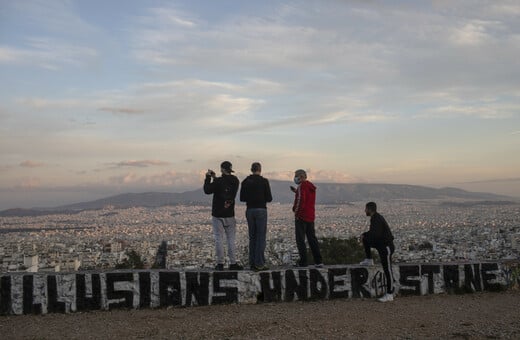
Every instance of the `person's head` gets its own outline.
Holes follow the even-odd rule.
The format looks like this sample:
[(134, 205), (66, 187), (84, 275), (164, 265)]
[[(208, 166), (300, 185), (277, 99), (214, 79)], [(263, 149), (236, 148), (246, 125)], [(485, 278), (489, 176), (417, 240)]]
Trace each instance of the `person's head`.
[(230, 174), (235, 171), (232, 170), (232, 166), (231, 162), (227, 161), (225, 161), (221, 163), (221, 170), (222, 174), (226, 175), (230, 175)]
[(377, 212), (377, 206), (375, 202), (369, 202), (366, 204), (365, 211), (365, 212), (367, 216), (371, 216), (375, 213)]
[(251, 168), (251, 172), (254, 174), (258, 174), (258, 176), (261, 172), (262, 168), (261, 169), (261, 164), (259, 162), (256, 162), (252, 163)]
[(307, 175), (305, 170), (301, 169), (297, 169), (299, 170), (296, 170), (294, 176), (294, 180), (295, 184), (299, 185), (299, 184), (307, 179)]

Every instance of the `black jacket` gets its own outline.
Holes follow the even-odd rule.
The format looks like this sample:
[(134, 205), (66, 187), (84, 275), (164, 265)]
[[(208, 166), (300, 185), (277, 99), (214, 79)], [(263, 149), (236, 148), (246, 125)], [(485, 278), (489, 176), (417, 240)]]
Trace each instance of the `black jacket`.
[(222, 175), (222, 177), (218, 177), (211, 181), (212, 177), (210, 176), (206, 176), (204, 183), (203, 189), (206, 194), (213, 194), (212, 205), (212, 216), (217, 217), (234, 217), (235, 198), (238, 191), (239, 181), (237, 177), (233, 175)]
[(394, 238), (392, 234), (388, 224), (382, 215), (376, 212), (371, 217), (370, 222), (370, 226), (369, 231), (364, 234), (367, 239), (369, 243), (376, 247), (385, 247), (393, 244)]
[(246, 202), (247, 208), (253, 209), (254, 208), (266, 208), (266, 203), (272, 201), (272, 196), (269, 181), (265, 178), (260, 175), (254, 174), (249, 176), (242, 181), (240, 193), (240, 201)]

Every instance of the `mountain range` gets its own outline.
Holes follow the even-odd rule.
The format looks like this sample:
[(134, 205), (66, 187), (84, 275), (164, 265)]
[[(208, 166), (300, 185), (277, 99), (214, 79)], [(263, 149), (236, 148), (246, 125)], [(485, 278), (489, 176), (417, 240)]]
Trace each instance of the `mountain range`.
[[(317, 204), (339, 204), (360, 201), (376, 201), (398, 199), (446, 199), (485, 200), (489, 202), (511, 200), (510, 197), (487, 193), (471, 192), (456, 188), (444, 188), (438, 189), (429, 187), (413, 185), (352, 183), (345, 184), (333, 183), (316, 183), (317, 189)], [(156, 207), (172, 205), (206, 205), (211, 204), (211, 195), (205, 195), (201, 189), (179, 193), (157, 192), (135, 193), (127, 193), (87, 202), (76, 203), (52, 208), (12, 209), (0, 211), (0, 216), (34, 216), (61, 213), (75, 213), (86, 210), (95, 210), (110, 206), (117, 208), (126, 208), (139, 206), (144, 207)], [(281, 203), (291, 203), (295, 196), (290, 190), (291, 182), (270, 180), (273, 197), (273, 201)]]

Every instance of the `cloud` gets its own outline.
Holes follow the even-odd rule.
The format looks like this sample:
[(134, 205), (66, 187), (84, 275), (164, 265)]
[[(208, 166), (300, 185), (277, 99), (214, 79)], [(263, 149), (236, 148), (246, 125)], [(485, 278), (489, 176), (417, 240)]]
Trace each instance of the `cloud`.
[(145, 110), (126, 108), (120, 107), (122, 108), (110, 107), (102, 107), (97, 110), (102, 111), (118, 114), (116, 113), (133, 114), (138, 114), (143, 113), (146, 111)]
[(163, 161), (157, 160), (129, 160), (125, 161), (122, 161), (118, 163), (115, 163), (116, 167), (140, 167), (159, 166), (163, 166), (170, 165), (171, 163)]
[(470, 46), (474, 46), (482, 44), (486, 42), (491, 39), (491, 35), (487, 31), (494, 26), (499, 25), (499, 22), (493, 21), (475, 20), (471, 20), (471, 21), (464, 23), (463, 26), (454, 29), (450, 39), (453, 43), (457, 45)]
[(32, 168), (41, 167), (45, 166), (45, 163), (41, 162), (33, 161), (29, 160), (25, 160), (27, 161), (24, 161), (19, 164), (21, 167), (25, 167)]
[(28, 38), (24, 48), (0, 45), (0, 63), (18, 65), (29, 67), (37, 67), (49, 70), (57, 70), (61, 69), (65, 66), (82, 66), (87, 64), (94, 60), (98, 56), (98, 52), (94, 49), (89, 47), (59, 41), (55, 39), (47, 38)]
[(100, 31), (96, 27), (84, 20), (77, 10), (77, 7), (73, 1), (57, 1), (34, 0), (30, 1), (17, 1), (6, 3), (7, 11), (11, 6), (11, 13), (15, 19), (25, 23), (39, 32), (67, 37), (73, 37), (75, 38), (88, 36)]
[(461, 184), (467, 184), (486, 183), (505, 183), (516, 182), (520, 182), (520, 177), (516, 177), (518, 178), (501, 178), (484, 180), (472, 181), (464, 182), (459, 183)]
[(40, 179), (35, 177), (30, 177), (32, 178), (27, 178), (23, 179), (17, 184), (13, 187), (16, 189), (35, 189), (41, 187), (42, 184)]
[(179, 172), (171, 170), (166, 172), (145, 176), (141, 176), (131, 172), (116, 176), (109, 177), (107, 184), (122, 187), (120, 186), (141, 190), (162, 190), (166, 187), (171, 188), (167, 190), (181, 189), (186, 190), (190, 188), (200, 187), (202, 185), (205, 171)]
[(429, 109), (422, 113), (415, 116), (417, 118), (445, 118), (463, 116), (485, 119), (503, 119), (513, 117), (518, 110), (519, 107), (515, 105), (505, 105), (501, 103), (482, 103), (477, 106), (473, 104), (463, 105), (450, 105)]
[[(361, 181), (361, 179), (344, 172), (332, 170), (323, 170), (306, 169), (307, 174), (309, 179), (314, 182), (327, 183), (350, 183), (357, 182)], [(292, 181), (294, 177), (294, 170), (290, 170), (286, 171), (275, 171), (262, 173), (266, 178), (275, 180)]]

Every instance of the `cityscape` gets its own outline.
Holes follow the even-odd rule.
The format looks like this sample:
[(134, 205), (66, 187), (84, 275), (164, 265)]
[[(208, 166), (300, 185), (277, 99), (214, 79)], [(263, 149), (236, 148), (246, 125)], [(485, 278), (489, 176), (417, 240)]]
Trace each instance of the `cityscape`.
[[(100, 210), (83, 211), (75, 214), (59, 214), (30, 217), (0, 217), (0, 254), (1, 272), (68, 272), (82, 270), (100, 270), (113, 269), (127, 258), (129, 252), (134, 250), (143, 260), (146, 268), (153, 268), (160, 252), (165, 258), (163, 268), (183, 270), (213, 268), (215, 264), (215, 255), (211, 219), (211, 207), (199, 205), (180, 205), (154, 208), (137, 207), (125, 209), (115, 209), (112, 205)], [(378, 201), (379, 211), (387, 220), (394, 234), (396, 249), (393, 259), (395, 263), (434, 262), (516, 259), (520, 258), (520, 203), (510, 202), (447, 201), (437, 200), (403, 200)], [(273, 203), (268, 206), (268, 228), (266, 252), (266, 261), (269, 266), (291, 266), (297, 259), (297, 251), (294, 236), (294, 222), (290, 204)], [(316, 231), (318, 238), (331, 237), (346, 239), (357, 237), (368, 228), (369, 220), (364, 213), (364, 202), (353, 202), (348, 204), (326, 205), (316, 205)], [(247, 223), (245, 219), (245, 206), (241, 204), (236, 206), (237, 230), (236, 244), (239, 262), (247, 266), (248, 242)], [(161, 246), (167, 250), (161, 253)]]

